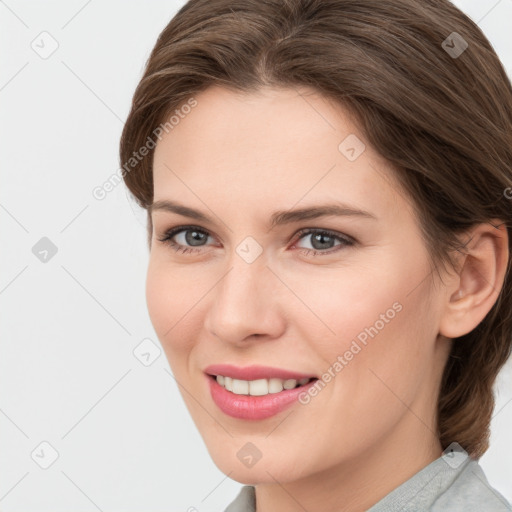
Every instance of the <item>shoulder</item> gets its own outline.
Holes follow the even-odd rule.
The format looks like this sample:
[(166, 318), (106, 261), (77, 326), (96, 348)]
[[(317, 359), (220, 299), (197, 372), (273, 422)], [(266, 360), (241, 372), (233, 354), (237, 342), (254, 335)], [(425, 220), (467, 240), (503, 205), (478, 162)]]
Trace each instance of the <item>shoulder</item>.
[(439, 512), (449, 510), (455, 512), (461, 511), (468, 512), (512, 512), (512, 506), (499, 492), (490, 485), (481, 467), (476, 460), (471, 460), (464, 468), (457, 477), (445, 491), (436, 499), (431, 509), (432, 512)]
[(246, 485), (241, 488), (239, 493), (233, 502), (232, 501), (224, 511), (225, 512), (256, 512), (255, 499), (255, 487)]

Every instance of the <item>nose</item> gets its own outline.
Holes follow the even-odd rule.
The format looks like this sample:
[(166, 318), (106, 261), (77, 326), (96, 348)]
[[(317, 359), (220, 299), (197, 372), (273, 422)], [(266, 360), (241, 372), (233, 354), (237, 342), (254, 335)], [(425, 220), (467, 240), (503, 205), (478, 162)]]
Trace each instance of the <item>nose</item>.
[(280, 283), (273, 272), (266, 266), (266, 261), (262, 255), (250, 264), (234, 253), (228, 269), (209, 294), (210, 306), (206, 314), (204, 325), (205, 329), (225, 342), (235, 344), (246, 344), (249, 339), (278, 338), (285, 328), (285, 318), (281, 311), (283, 292), (280, 288)]

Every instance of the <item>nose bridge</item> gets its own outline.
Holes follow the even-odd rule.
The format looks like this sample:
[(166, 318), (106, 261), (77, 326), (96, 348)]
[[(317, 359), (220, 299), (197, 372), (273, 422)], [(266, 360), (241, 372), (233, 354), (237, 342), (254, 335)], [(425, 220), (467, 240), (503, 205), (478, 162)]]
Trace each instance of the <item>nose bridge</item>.
[(234, 341), (241, 340), (252, 334), (271, 334), (276, 328), (276, 311), (273, 304), (270, 291), (274, 277), (266, 266), (266, 260), (261, 252), (255, 259), (247, 258), (249, 251), (243, 252), (247, 248), (242, 242), (232, 253), (227, 266), (227, 271), (212, 291), (213, 294), (210, 307), (205, 320), (205, 325), (208, 330), (226, 341)]
[(217, 288), (215, 301), (217, 306), (235, 312), (246, 311), (248, 314), (255, 315), (260, 308), (262, 299), (261, 295), (265, 288), (265, 280), (268, 280), (270, 272), (266, 267), (265, 262), (262, 256), (250, 263), (246, 261), (235, 252), (229, 262), (229, 271), (221, 281)]

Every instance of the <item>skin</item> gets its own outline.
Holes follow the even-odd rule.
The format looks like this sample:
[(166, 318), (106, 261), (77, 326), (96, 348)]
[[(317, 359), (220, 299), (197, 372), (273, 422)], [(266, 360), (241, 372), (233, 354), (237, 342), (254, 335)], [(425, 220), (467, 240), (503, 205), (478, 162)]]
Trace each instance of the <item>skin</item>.
[[(366, 143), (366, 150), (352, 162), (337, 147), (351, 133), (365, 139), (347, 111), (309, 89), (264, 89), (246, 96), (214, 86), (196, 96), (197, 106), (157, 143), (154, 156), (154, 200), (172, 200), (210, 215), (212, 222), (199, 221), (163, 210), (152, 210), (153, 229), (146, 292), (149, 314), (188, 409), (218, 469), (240, 483), (256, 485), (257, 512), (306, 510), (310, 511), (358, 511), (369, 508), (443, 453), (436, 432), (436, 403), (443, 370), (453, 338), (471, 331), (485, 316), (498, 297), (508, 256), (506, 229), (484, 224), (476, 227), (466, 256), (459, 254), (460, 269), (444, 275), (442, 284), (431, 268), (411, 201), (398, 187), (391, 166)], [(229, 363), (239, 366), (262, 364), (320, 376), (345, 352), (360, 332), (372, 325), (397, 302), (403, 307), (306, 406), (298, 403), (271, 418), (254, 422), (226, 416), (213, 402), (202, 370), (212, 363)], [(271, 212), (337, 201), (372, 213), (377, 219), (330, 216), (269, 228)], [(208, 232), (201, 245), (189, 245), (182, 230), (172, 240), (198, 252), (178, 253), (163, 238), (169, 229), (189, 224)], [(312, 235), (296, 236), (300, 228), (327, 229), (356, 239), (354, 245), (344, 245), (336, 238), (322, 249)], [(264, 252), (249, 264), (235, 250), (250, 235)], [(247, 442), (253, 443), (263, 455), (255, 465), (247, 468), (236, 455)], [(307, 248), (330, 254), (307, 255)]]

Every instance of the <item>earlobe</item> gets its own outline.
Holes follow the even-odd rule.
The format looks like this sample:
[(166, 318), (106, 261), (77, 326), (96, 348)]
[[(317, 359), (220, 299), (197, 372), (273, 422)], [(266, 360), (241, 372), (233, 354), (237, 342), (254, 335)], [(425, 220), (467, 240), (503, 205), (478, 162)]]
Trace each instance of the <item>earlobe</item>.
[(439, 333), (451, 339), (462, 336), (472, 331), (485, 317), (496, 302), (504, 282), (509, 255), (507, 226), (502, 222), (493, 220), (473, 227), (465, 236), (468, 241), (465, 245), (461, 267), (452, 280), (452, 286), (447, 291), (447, 298), (440, 324)]

